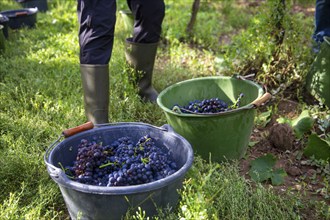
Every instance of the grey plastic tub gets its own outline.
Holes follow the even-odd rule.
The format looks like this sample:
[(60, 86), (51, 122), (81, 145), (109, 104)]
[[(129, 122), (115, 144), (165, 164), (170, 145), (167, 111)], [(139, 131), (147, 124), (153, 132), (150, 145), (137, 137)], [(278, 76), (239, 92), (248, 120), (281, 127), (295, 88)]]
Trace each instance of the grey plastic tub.
[[(175, 207), (178, 202), (179, 195), (177, 190), (181, 188), (186, 173), (190, 168), (193, 162), (193, 151), (190, 143), (181, 136), (175, 133), (169, 125), (165, 125), (158, 127), (143, 123), (132, 123), (126, 123), (108, 124), (85, 131), (79, 133), (67, 138), (60, 142), (58, 140), (47, 149), (45, 156), (45, 162), (47, 166), (47, 170), (52, 179), (58, 184), (70, 215), (72, 219), (120, 219), (126, 215), (127, 211), (136, 211), (139, 206), (146, 212), (147, 216), (154, 216), (157, 212), (157, 208), (171, 207)], [(135, 142), (141, 137), (148, 134), (154, 138), (156, 146), (168, 148), (172, 153), (179, 170), (173, 174), (165, 178), (149, 183), (139, 185), (129, 186), (108, 187), (88, 185), (73, 181), (68, 178), (59, 166), (59, 162), (64, 166), (72, 166), (77, 154), (78, 145), (82, 139), (92, 140), (96, 138), (104, 144), (109, 144), (121, 137), (126, 136), (131, 137)]]
[(10, 19), (9, 20), (8, 24), (11, 29), (18, 29), (23, 27), (34, 28), (37, 20), (37, 16), (38, 10), (37, 8), (23, 8), (25, 9), (21, 9), (9, 10), (0, 12), (3, 15), (8, 17)]
[(17, 0), (15, 1), (21, 4), (23, 8), (32, 8), (37, 7), (38, 9), (38, 11), (42, 12), (46, 12), (48, 9), (48, 4), (47, 0)]

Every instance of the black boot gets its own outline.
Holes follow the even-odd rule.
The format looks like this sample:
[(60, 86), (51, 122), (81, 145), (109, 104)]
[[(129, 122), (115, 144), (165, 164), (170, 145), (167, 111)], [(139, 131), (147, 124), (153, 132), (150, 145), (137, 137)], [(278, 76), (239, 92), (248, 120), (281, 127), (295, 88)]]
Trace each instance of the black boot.
[(148, 101), (155, 102), (158, 95), (157, 91), (153, 88), (152, 83), (152, 78), (154, 65), (158, 44), (158, 42), (145, 44), (146, 43), (138, 43), (132, 42), (132, 38), (128, 38), (126, 41), (126, 48), (125, 53), (128, 64), (135, 70), (137, 79), (136, 80), (139, 90), (139, 95), (144, 101)]
[(109, 90), (109, 69), (108, 65), (81, 64), (80, 67), (81, 71), (81, 75), (84, 97), (85, 113), (88, 120), (96, 124), (108, 123)]

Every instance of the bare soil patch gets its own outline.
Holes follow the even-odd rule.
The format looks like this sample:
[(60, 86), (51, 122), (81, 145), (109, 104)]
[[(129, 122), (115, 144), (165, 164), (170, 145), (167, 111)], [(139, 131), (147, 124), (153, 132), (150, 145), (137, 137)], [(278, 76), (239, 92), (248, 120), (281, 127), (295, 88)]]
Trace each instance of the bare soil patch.
[[(308, 159), (302, 153), (304, 147), (301, 140), (296, 140), (287, 127), (283, 128), (282, 126), (281, 129), (276, 121), (277, 117), (283, 117), (292, 118), (298, 115), (297, 109), (298, 103), (291, 100), (281, 100), (278, 104), (278, 114), (272, 116), (271, 121), (263, 128), (254, 128), (252, 133), (251, 140), (257, 142), (254, 146), (248, 148), (245, 158), (240, 160), (240, 172), (246, 179), (250, 179), (249, 173), (251, 161), (266, 154), (273, 154), (277, 159), (276, 168), (282, 168), (286, 171), (287, 175), (284, 183), (278, 186), (274, 186), (269, 182), (265, 182), (264, 185), (273, 188), (279, 193), (287, 192), (298, 193), (301, 195), (304, 200), (323, 200), (330, 206), (330, 199), (325, 198), (322, 188), (324, 188), (324, 180), (318, 169), (318, 167), (307, 164)], [(274, 139), (277, 139), (278, 143), (274, 144)]]

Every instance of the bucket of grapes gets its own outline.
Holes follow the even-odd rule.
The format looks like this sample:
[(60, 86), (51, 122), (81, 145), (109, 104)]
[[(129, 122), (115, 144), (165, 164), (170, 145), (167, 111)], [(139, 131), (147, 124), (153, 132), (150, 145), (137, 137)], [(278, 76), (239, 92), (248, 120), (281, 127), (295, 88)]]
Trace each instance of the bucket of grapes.
[(190, 142), (195, 153), (199, 155), (204, 159), (218, 162), (242, 158), (246, 151), (254, 123), (254, 119), (256, 112), (256, 108), (271, 98), (270, 94), (264, 91), (262, 87), (256, 83), (239, 76), (228, 77), (222, 76), (212, 76), (196, 78), (176, 83), (163, 90), (159, 95), (157, 99), (157, 103), (163, 111), (166, 117), (168, 124), (172, 126), (175, 132), (181, 135)]
[(130, 212), (134, 213), (140, 208), (145, 212), (146, 216), (154, 216), (157, 212), (157, 208), (175, 207), (179, 197), (178, 191), (181, 187), (186, 173), (191, 167), (193, 160), (193, 151), (188, 141), (174, 132), (170, 125), (165, 125), (158, 127), (149, 124), (133, 122), (97, 125), (97, 128), (90, 122), (64, 131), (61, 136), (47, 149), (44, 158), (50, 177), (58, 184), (71, 218), (76, 219), (121, 219)]

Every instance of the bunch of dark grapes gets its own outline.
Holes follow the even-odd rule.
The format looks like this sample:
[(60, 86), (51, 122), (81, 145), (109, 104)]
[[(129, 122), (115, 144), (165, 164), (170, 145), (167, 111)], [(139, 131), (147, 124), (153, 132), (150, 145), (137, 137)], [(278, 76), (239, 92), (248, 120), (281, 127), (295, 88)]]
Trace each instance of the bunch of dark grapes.
[(218, 98), (214, 98), (199, 100), (190, 101), (189, 104), (182, 106), (178, 105), (174, 105), (172, 109), (174, 110), (172, 111), (178, 111), (182, 113), (199, 114), (211, 114), (228, 111), (229, 110), (234, 109), (239, 107), (241, 98), (243, 97), (243, 94), (240, 94), (237, 100), (234, 104), (232, 103), (227, 103), (224, 101)]
[(72, 167), (67, 167), (66, 174), (74, 180), (85, 184), (101, 186), (125, 186), (142, 184), (152, 182), (166, 177), (177, 171), (177, 166), (168, 150), (164, 148), (160, 148), (156, 146), (153, 139), (148, 135), (147, 135), (140, 138), (136, 144), (128, 137), (122, 137), (115, 141), (110, 145), (102, 146), (102, 143), (97, 143), (94, 141), (88, 142), (87, 140), (83, 139), (79, 145), (77, 158)]

